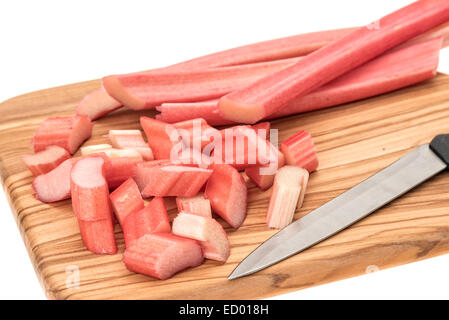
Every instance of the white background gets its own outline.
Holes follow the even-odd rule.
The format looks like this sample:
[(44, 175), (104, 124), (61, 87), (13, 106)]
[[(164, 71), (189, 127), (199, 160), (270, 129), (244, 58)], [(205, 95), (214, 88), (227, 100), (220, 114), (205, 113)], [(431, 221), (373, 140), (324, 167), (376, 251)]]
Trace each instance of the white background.
[[(259, 1), (111, 1), (51, 1), (45, 0), (35, 1), (1, 0), (0, 8), (0, 101), (27, 92), (101, 77), (108, 74), (132, 72), (167, 65), (197, 56), (253, 42), (307, 32), (366, 24), (410, 2), (406, 0), (369, 0)], [(449, 255), (280, 296), (288, 299), (331, 298), (449, 298), (449, 276)], [(4, 195), (0, 191), (0, 240), (2, 252), (0, 267), (0, 299), (41, 299), (45, 297), (32, 267)], [(442, 50), (440, 71), (449, 73), (449, 51)]]

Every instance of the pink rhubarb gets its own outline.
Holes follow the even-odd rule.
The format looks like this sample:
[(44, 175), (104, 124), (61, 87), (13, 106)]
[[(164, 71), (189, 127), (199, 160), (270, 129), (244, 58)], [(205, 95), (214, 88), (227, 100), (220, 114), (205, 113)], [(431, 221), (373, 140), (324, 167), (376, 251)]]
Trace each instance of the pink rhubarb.
[(132, 246), (136, 240), (147, 234), (152, 233), (167, 232), (167, 233), (171, 232), (171, 228), (168, 217), (163, 198), (154, 197), (148, 205), (138, 211), (134, 211), (127, 215), (121, 224), (124, 235), (126, 247), (128, 248)]
[(196, 196), (212, 174), (212, 170), (186, 166), (176, 166), (170, 165), (168, 166), (160, 166), (151, 168), (149, 173), (148, 182), (142, 191), (142, 195), (145, 197), (155, 196), (160, 197), (170, 196), (191, 197)]
[(140, 130), (109, 130), (109, 138), (113, 147), (120, 149), (133, 149), (140, 153), (144, 161), (149, 161), (154, 160), (153, 152), (146, 142), (144, 140), (142, 134)]
[(104, 159), (101, 157), (92, 156), (81, 159), (74, 164), (70, 174), (72, 205), (74, 212), (78, 219), (81, 233), (84, 243), (89, 250), (98, 254), (113, 254), (117, 252), (114, 235), (113, 224), (113, 217), (109, 199), (109, 189), (105, 178)]
[(129, 270), (135, 272), (160, 279), (168, 279), (176, 273), (190, 267), (196, 267), (203, 263), (204, 258), (201, 247), (197, 241), (181, 237), (167, 233), (154, 233), (145, 235), (139, 239), (130, 247), (126, 248), (123, 257), (123, 261)]
[(122, 184), (110, 194), (110, 198), (113, 209), (116, 216), (120, 224), (125, 220), (128, 215), (139, 211), (144, 208), (144, 202), (142, 198), (138, 187), (133, 179), (129, 178)]
[(182, 140), (175, 127), (169, 124), (147, 117), (141, 117), (140, 120), (141, 125), (147, 137), (148, 144), (152, 150), (156, 160), (163, 159), (170, 159), (171, 153), (175, 152), (180, 150), (182, 146)]
[(218, 105), (221, 115), (226, 119), (238, 122), (249, 123), (254, 123), (269, 116), (278, 111), (294, 100), (305, 95), (390, 49), (424, 32), (449, 20), (449, 1), (421, 0), (413, 3), (381, 19), (374, 24), (359, 28), (346, 36), (305, 57), (293, 65), (271, 74), (242, 89), (233, 92), (221, 98)]
[(27, 154), (22, 157), (22, 159), (31, 172), (36, 176), (47, 173), (55, 168), (60, 164), (66, 160), (72, 158), (69, 152), (63, 148), (56, 146), (48, 146), (45, 150), (38, 152), (35, 154)]
[(88, 116), (91, 120), (95, 120), (113, 111), (122, 107), (122, 104), (113, 98), (107, 93), (103, 87), (93, 91), (85, 96), (78, 105), (75, 112), (79, 115), (84, 115)]
[(285, 166), (277, 172), (275, 177), (267, 215), (267, 225), (271, 228), (283, 228), (292, 222), (295, 211), (297, 207), (301, 207), (304, 197), (309, 175), (308, 171), (296, 166)]
[(180, 212), (174, 220), (173, 223), (173, 234), (196, 240), (198, 240), (202, 248), (203, 252), (205, 258), (222, 262), (225, 262), (228, 258), (230, 254), (230, 245), (226, 233), (221, 225), (215, 219), (207, 217), (181, 212)]
[(199, 193), (199, 194), (193, 197), (176, 197), (176, 201), (178, 212), (182, 212), (181, 211), (192, 214), (200, 215), (200, 216), (212, 218), (212, 215), (210, 201), (206, 199), (203, 193)]
[(87, 116), (83, 115), (84, 116), (74, 115), (76, 116), (58, 117), (49, 118), (42, 122), (35, 134), (33, 138), (32, 143), (35, 153), (43, 150), (47, 147), (53, 145), (59, 146), (67, 150), (71, 154), (75, 153), (80, 145), (91, 136), (93, 124)]
[(301, 130), (284, 141), (281, 144), (280, 148), (285, 157), (285, 162), (289, 165), (295, 165), (305, 169), (310, 173), (316, 170), (319, 163), (316, 151), (316, 148), (314, 144), (311, 136), (308, 132)]
[[(338, 78), (307, 95), (296, 99), (280, 110), (268, 117), (272, 119), (338, 105), (390, 92), (435, 77), (438, 64), (442, 38), (436, 38), (385, 54)], [(164, 104), (157, 109), (162, 112), (159, 118), (167, 123), (189, 119), (190, 115), (203, 118), (212, 125), (226, 125), (234, 122), (225, 119), (219, 115), (218, 100), (213, 101), (192, 103)]]
[(48, 203), (55, 202), (71, 198), (70, 175), (72, 167), (72, 159), (67, 159), (57, 167), (49, 172), (45, 174), (40, 175), (34, 179), (32, 183), (32, 187), (35, 193), (35, 197), (39, 200), (43, 202)]
[(205, 195), (210, 201), (213, 211), (230, 224), (234, 228), (239, 228), (243, 222), (246, 216), (247, 204), (247, 188), (244, 179), (236, 169), (229, 165), (225, 164), (216, 164), (213, 168), (213, 172), (207, 183), (205, 191)]

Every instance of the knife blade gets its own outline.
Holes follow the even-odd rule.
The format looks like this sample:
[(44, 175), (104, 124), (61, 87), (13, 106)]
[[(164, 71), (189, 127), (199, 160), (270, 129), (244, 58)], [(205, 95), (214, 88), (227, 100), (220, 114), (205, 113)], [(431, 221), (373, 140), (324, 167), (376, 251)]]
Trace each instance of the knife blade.
[(432, 177), (446, 169), (449, 163), (449, 135), (439, 135), (433, 139), (431, 143), (419, 146), (392, 164), (347, 191), (284, 228), (265, 241), (246, 257), (233, 271), (228, 278), (230, 280), (246, 276), (266, 268), (302, 251), (322, 241), (343, 230)]

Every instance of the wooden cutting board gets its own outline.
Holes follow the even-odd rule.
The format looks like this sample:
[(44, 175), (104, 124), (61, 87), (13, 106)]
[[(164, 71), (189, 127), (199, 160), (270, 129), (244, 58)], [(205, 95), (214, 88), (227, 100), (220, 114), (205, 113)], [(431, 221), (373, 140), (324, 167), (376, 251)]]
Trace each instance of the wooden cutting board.
[[(47, 117), (72, 114), (76, 105), (84, 95), (100, 85), (100, 81), (90, 81), (31, 93), (11, 99), (1, 104), (0, 141), (0, 167), (1, 175), (12, 210), (38, 276), (49, 298), (67, 299), (250, 299), (272, 296), (431, 257), (449, 252), (449, 174), (443, 173), (348, 229), (310, 249), (276, 265), (253, 275), (232, 281), (226, 279), (235, 266), (258, 245), (275, 232), (266, 228), (265, 219), (270, 191), (261, 192), (249, 182), (249, 204), (248, 215), (242, 227), (236, 231), (227, 228), (232, 247), (230, 259), (224, 264), (208, 261), (199, 267), (182, 272), (167, 281), (157, 280), (127, 271), (120, 259), (125, 246), (120, 228), (116, 227), (119, 254), (111, 256), (94, 255), (84, 248), (69, 200), (52, 204), (43, 204), (33, 197), (31, 186), (32, 176), (21, 161), (21, 155), (31, 151), (30, 140), (38, 125)], [(274, 121), (271, 126), (280, 129), (280, 141), (301, 129), (310, 131), (318, 148), (320, 166), (318, 172), (312, 174), (303, 208), (295, 214), (298, 218), (328, 201), (391, 163), (420, 144), (427, 143), (438, 133), (449, 133), (449, 76), (439, 74), (435, 79), (392, 93), (346, 105)], [(138, 113), (122, 110), (96, 122), (92, 139), (85, 144), (94, 144), (108, 141), (103, 135), (110, 129), (131, 129), (139, 127), (138, 120), (141, 115), (154, 115), (151, 111)], [(80, 288), (68, 288), (66, 284), (69, 277), (74, 275), (73, 268), (79, 268)], [(174, 201), (168, 200), (171, 216), (175, 214)]]

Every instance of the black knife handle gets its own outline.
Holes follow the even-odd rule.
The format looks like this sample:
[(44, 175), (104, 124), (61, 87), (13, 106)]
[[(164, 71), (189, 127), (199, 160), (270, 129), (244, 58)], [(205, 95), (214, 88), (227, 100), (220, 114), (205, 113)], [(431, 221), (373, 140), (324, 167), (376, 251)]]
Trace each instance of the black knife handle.
[(444, 134), (436, 136), (431, 142), (430, 145), (431, 150), (437, 154), (448, 166), (449, 164), (449, 134)]

